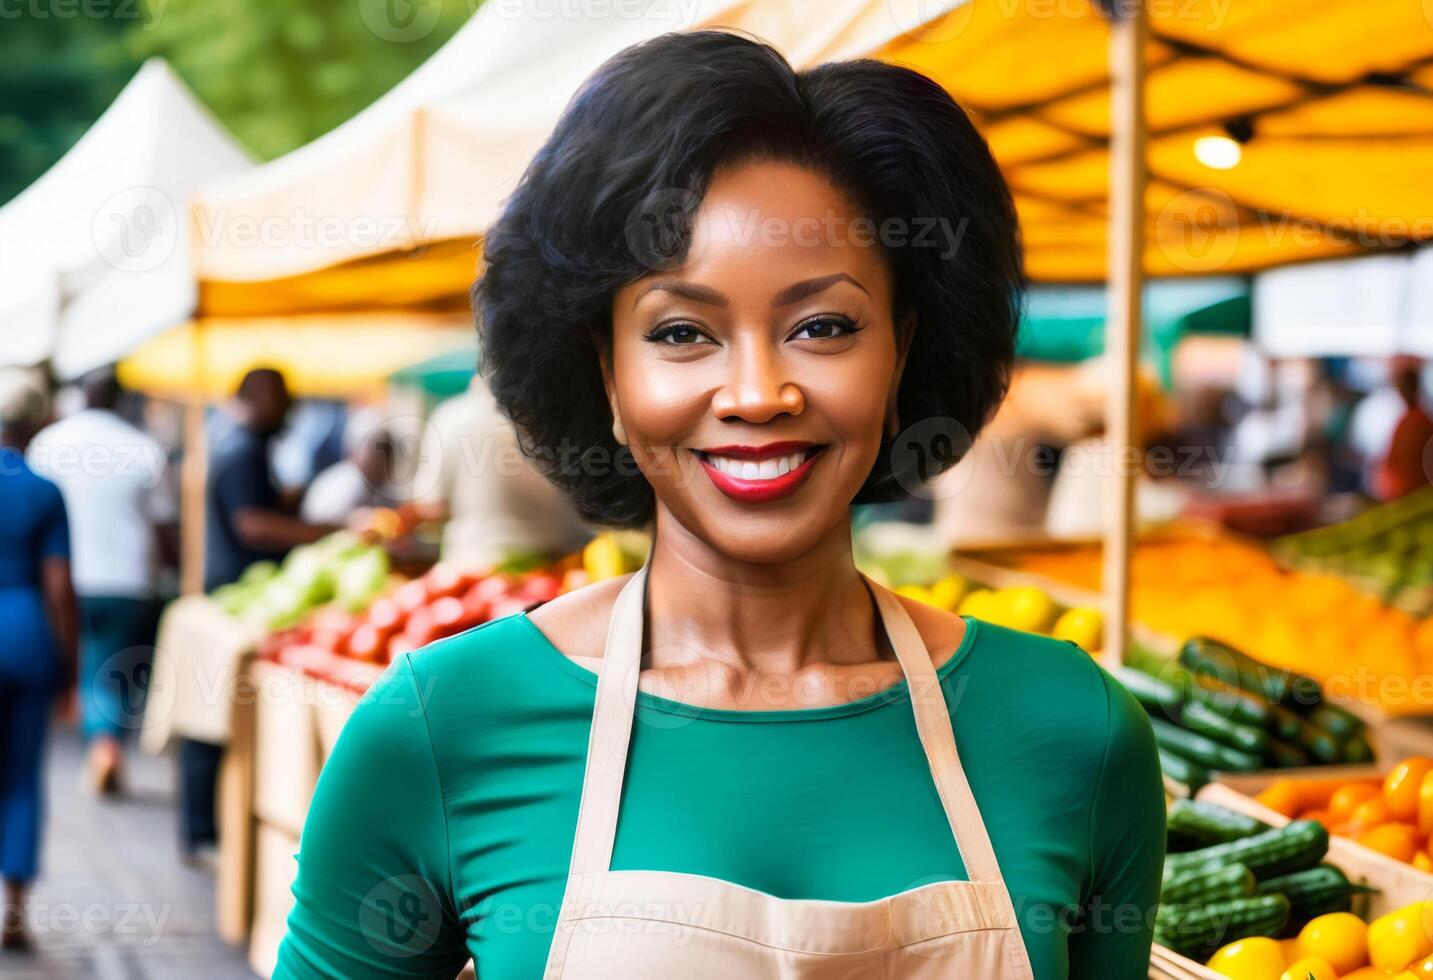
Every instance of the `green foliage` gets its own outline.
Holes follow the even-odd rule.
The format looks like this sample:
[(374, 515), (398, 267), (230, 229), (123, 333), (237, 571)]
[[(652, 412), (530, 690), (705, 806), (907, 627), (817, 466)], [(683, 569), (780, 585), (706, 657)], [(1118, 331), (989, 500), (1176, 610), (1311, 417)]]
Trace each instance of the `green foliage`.
[(241, 141), (262, 158), (272, 158), (310, 141), (352, 116), (399, 82), (432, 53), (471, 15), (479, 0), (139, 0), (145, 4), (144, 29), (130, 32), (131, 49), (139, 56), (162, 55)]
[(0, 0), (0, 204), (20, 192), (61, 157), (114, 99), (147, 56), (163, 56), (234, 135), (260, 158), (272, 158), (298, 147), (338, 125), (385, 93), (426, 59), (470, 17), (480, 0), (22, 0), (8, 4)]
[(117, 95), (138, 66), (123, 40), (129, 30), (137, 27), (140, 14), (136, 0), (117, 0), (112, 6), (101, 6), (103, 0), (32, 0), (26, 3), (0, 6), (0, 204), (18, 194), (68, 150)]

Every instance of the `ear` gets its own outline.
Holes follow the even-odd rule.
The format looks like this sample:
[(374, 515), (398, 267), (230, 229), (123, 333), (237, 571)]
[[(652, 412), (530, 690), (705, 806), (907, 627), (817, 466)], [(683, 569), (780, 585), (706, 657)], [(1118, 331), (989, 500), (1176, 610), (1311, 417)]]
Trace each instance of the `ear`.
[(900, 315), (895, 324), (895, 335), (897, 350), (897, 357), (890, 385), (885, 414), (884, 435), (887, 440), (894, 439), (899, 433), (901, 425), (898, 412), (898, 396), (916, 325), (916, 318), (913, 311), (908, 311)]
[(611, 342), (606, 338), (600, 338), (595, 342), (605, 391), (613, 419), (612, 428), (613, 437), (618, 444), (625, 446), (627, 442), (625, 430), (622, 424), (619, 404), (616, 395), (615, 377), (613, 368)]

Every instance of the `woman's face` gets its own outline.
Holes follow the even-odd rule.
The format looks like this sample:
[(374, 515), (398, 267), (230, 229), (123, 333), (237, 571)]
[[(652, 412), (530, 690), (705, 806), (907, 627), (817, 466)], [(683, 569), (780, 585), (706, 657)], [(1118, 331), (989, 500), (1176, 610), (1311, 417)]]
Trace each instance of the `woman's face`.
[(871, 227), (826, 177), (791, 163), (759, 162), (718, 171), (695, 217), (691, 249), (683, 265), (646, 276), (619, 291), (614, 299), (612, 344), (602, 363), (618, 438), (631, 448), (662, 509), (718, 552), (744, 561), (779, 562), (805, 555), (847, 519), (850, 504), (874, 465), (886, 427), (894, 424), (895, 395), (904, 358), (893, 319), (891, 275)]

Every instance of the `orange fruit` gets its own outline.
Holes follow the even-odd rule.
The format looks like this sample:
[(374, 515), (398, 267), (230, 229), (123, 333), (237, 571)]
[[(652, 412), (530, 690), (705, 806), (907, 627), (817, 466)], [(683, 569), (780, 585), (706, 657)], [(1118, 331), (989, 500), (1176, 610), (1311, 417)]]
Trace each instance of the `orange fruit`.
[(1424, 776), (1419, 789), (1419, 797), (1417, 817), (1417, 823), (1420, 831), (1425, 834), (1433, 834), (1433, 771)]
[(1414, 857), (1411, 863), (1416, 869), (1426, 872), (1433, 872), (1433, 858), (1430, 857), (1426, 850), (1420, 850)]
[(1347, 821), (1360, 804), (1380, 793), (1380, 788), (1367, 784), (1349, 784), (1335, 791), (1330, 798), (1327, 809), (1334, 821)]
[(1356, 836), (1366, 830), (1387, 822), (1393, 817), (1388, 805), (1382, 796), (1378, 795), (1366, 800), (1357, 806), (1347, 821), (1349, 831)]
[(1433, 769), (1433, 759), (1414, 755), (1397, 764), (1384, 780), (1383, 795), (1393, 819), (1410, 822), (1418, 819), (1421, 788), (1425, 778)]
[(1418, 839), (1416, 829), (1410, 825), (1398, 823), (1385, 823), (1366, 830), (1357, 836), (1357, 843), (1405, 863), (1411, 863), (1418, 852)]
[(1334, 821), (1328, 812), (1323, 810), (1311, 810), (1306, 812), (1302, 815), (1301, 819), (1311, 820), (1319, 823), (1327, 829)]
[(1302, 807), (1302, 795), (1298, 784), (1292, 779), (1282, 778), (1274, 781), (1270, 784), (1255, 797), (1256, 801), (1282, 815), (1291, 818), (1298, 817)]

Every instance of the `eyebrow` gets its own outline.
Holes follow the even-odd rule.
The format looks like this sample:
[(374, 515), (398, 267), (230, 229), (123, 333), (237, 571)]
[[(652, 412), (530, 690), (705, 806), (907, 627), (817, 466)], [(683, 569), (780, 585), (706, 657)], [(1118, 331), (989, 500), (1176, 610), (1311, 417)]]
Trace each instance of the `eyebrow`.
[[(869, 291), (850, 275), (842, 272), (797, 282), (781, 290), (773, 299), (773, 306), (779, 307), (793, 304), (823, 291), (839, 282), (847, 282), (869, 295)], [(720, 307), (729, 306), (726, 296), (717, 290), (694, 283), (682, 281), (664, 281), (651, 284), (632, 301), (634, 307), (650, 293), (658, 291), (671, 293), (692, 301)]]
[(773, 300), (773, 306), (782, 306), (789, 305), (821, 292), (839, 282), (848, 282), (869, 295), (868, 291), (856, 280), (848, 274), (842, 272), (797, 282), (781, 290)]

